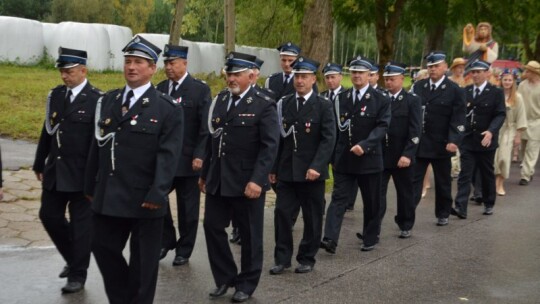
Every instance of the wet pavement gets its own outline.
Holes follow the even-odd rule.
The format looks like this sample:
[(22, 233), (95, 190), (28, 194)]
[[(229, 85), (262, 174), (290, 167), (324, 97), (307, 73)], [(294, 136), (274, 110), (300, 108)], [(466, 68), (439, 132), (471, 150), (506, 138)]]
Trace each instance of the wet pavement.
[[(399, 228), (392, 222), (395, 211), (395, 193), (390, 186), (388, 213), (384, 220), (380, 244), (371, 252), (360, 252), (360, 244), (355, 235), (362, 227), (361, 202), (359, 198), (355, 210), (346, 214), (336, 255), (319, 252), (314, 272), (306, 274), (295, 274), (292, 269), (279, 276), (269, 276), (268, 271), (273, 264), (273, 196), (269, 195), (265, 217), (264, 245), (265, 249), (264, 269), (259, 286), (249, 303), (540, 303), (540, 235), (539, 188), (536, 179), (527, 187), (518, 186), (519, 170), (517, 164), (513, 164), (511, 178), (507, 183), (507, 196), (497, 198), (494, 216), (482, 216), (483, 207), (472, 203), (469, 207), (469, 217), (465, 221), (452, 217), (447, 227), (435, 226), (433, 188), (418, 207), (416, 224), (411, 239), (398, 239)], [(0, 205), (0, 303), (75, 303), (80, 304), (107, 303), (99, 271), (92, 259), (84, 292), (72, 295), (61, 295), (60, 290), (66, 281), (57, 277), (64, 264), (60, 256), (52, 246), (38, 219), (40, 186), (30, 169), (22, 169), (17, 171), (4, 171), (5, 200)], [(215, 287), (209, 267), (203, 230), (201, 223), (194, 252), (187, 266), (172, 267), (172, 251), (161, 263), (155, 303), (229, 303), (233, 290), (220, 299), (210, 300), (207, 293)], [(294, 229), (296, 247), (301, 237), (302, 221)], [(10, 163), (9, 157), (4, 152), (7, 145), (2, 141), (3, 161)], [(235, 257), (239, 258), (240, 246), (232, 245)], [(20, 166), (29, 167), (23, 160)]]

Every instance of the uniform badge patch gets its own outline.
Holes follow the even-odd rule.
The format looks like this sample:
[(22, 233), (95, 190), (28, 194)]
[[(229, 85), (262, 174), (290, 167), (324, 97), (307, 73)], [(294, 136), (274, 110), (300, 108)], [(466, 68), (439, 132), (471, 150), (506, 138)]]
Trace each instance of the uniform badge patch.
[(460, 132), (464, 132), (465, 131), (465, 127), (463, 125), (459, 125), (457, 128)]
[(411, 140), (414, 144), (418, 144), (419, 142), (419, 138), (417, 137), (412, 138)]

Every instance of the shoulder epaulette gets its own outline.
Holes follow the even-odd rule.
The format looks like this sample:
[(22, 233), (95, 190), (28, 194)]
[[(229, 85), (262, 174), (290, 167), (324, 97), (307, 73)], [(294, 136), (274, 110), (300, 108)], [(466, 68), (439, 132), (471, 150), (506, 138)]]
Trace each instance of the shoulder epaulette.
[(273, 77), (282, 73), (283, 72), (277, 72), (272, 74), (267, 78), (269, 78)]
[(274, 100), (265, 94), (259, 91), (260, 90), (255, 90), (255, 95), (269, 102), (275, 102)]
[(207, 85), (207, 83), (203, 80), (197, 78), (193, 78), (194, 81), (202, 84)]
[(167, 94), (158, 91), (158, 96), (160, 97), (169, 103), (174, 106), (176, 106), (178, 105), (174, 100), (172, 97)]

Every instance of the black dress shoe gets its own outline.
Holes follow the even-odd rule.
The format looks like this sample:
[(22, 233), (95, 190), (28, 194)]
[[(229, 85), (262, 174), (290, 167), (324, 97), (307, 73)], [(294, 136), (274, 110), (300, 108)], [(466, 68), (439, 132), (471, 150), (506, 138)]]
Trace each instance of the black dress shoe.
[(451, 215), (452, 215), (456, 216), (461, 219), (466, 219), (467, 217), (467, 215), (458, 209), (451, 208), (451, 213), (450, 211)]
[(529, 184), (529, 181), (525, 180), (526, 179), (522, 179), (519, 181), (519, 185), (525, 186)]
[(336, 253), (337, 243), (331, 239), (323, 238), (322, 242), (321, 240), (320, 248), (324, 248), (326, 252), (333, 254), (335, 254)]
[(185, 264), (189, 262), (189, 258), (185, 258), (181, 256), (176, 256), (173, 261), (172, 265), (175, 266), (180, 266)]
[(295, 273), (299, 273), (303, 274), (304, 273), (308, 273), (312, 271), (314, 266), (305, 264), (300, 264), (299, 266), (295, 268)]
[(213, 291), (209, 293), (209, 296), (214, 298), (223, 296), (227, 291), (230, 285), (224, 284), (218, 287)]
[(376, 245), (369, 245), (363, 244), (361, 247), (361, 251), (364, 251), (365, 252), (374, 250), (375, 246)]
[(240, 239), (239, 229), (236, 227), (237, 228), (233, 228), (230, 239), (228, 240), (232, 243), (237, 243), (241, 240)]
[(62, 293), (75, 293), (80, 291), (83, 290), (84, 286), (84, 284), (80, 282), (69, 282), (63, 287), (62, 288)]
[(356, 237), (360, 240), (363, 241), (363, 235), (360, 233), (356, 233)]
[(399, 238), (406, 239), (404, 238), (409, 238), (411, 237), (411, 233), (410, 230), (404, 230), (400, 231), (400, 233)]
[(68, 277), (69, 273), (69, 266), (67, 265), (66, 264), (60, 273), (59, 276), (60, 278), (64, 278)]
[(168, 253), (169, 249), (165, 248), (161, 248), (160, 250), (160, 254), (159, 259), (161, 260), (166, 257), (167, 253)]
[(273, 266), (269, 271), (270, 274), (273, 275), (278, 275), (283, 273), (285, 269), (289, 268), (291, 266), (287, 266), (280, 264)]
[(249, 298), (251, 296), (241, 291), (237, 290), (234, 294), (232, 298), (232, 302), (237, 303), (239, 303), (247, 301)]

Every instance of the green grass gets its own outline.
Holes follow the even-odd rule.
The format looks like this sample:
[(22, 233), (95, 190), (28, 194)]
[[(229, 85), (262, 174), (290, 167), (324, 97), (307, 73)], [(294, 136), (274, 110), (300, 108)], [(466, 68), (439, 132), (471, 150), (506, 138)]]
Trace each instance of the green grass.
[[(55, 69), (45, 65), (31, 66), (17, 66), (9, 64), (0, 64), (0, 135), (18, 139), (24, 139), (35, 141), (39, 138), (44, 118), (46, 98), (51, 89), (62, 83), (59, 72)], [(122, 72), (89, 72), (88, 78), (91, 83), (103, 91), (121, 87), (125, 84)], [(201, 78), (208, 82), (213, 94), (217, 94), (226, 85), (223, 80), (212, 74), (210, 75), (195, 75), (195, 77)], [(156, 84), (165, 78), (163, 71), (158, 71), (154, 77), (152, 82)]]
[[(52, 62), (44, 62), (34, 66), (18, 66), (11, 64), (0, 64), (0, 136), (37, 141), (42, 127), (45, 113), (45, 104), (48, 93), (53, 88), (62, 83), (59, 73)], [(121, 87), (125, 84), (122, 72), (89, 72), (88, 78), (91, 83), (103, 91)], [(213, 97), (227, 85), (224, 80), (215, 74), (203, 75), (195, 75), (195, 77), (205, 80), (210, 87)], [(159, 70), (151, 81), (155, 84), (165, 79), (164, 71)], [(352, 86), (349, 75), (344, 75), (343, 84), (346, 88)], [(321, 77), (318, 84), (321, 91), (325, 90), (324, 82)], [(410, 86), (410, 78), (406, 77), (406, 87)], [(264, 79), (259, 79), (260, 84), (264, 84)]]

